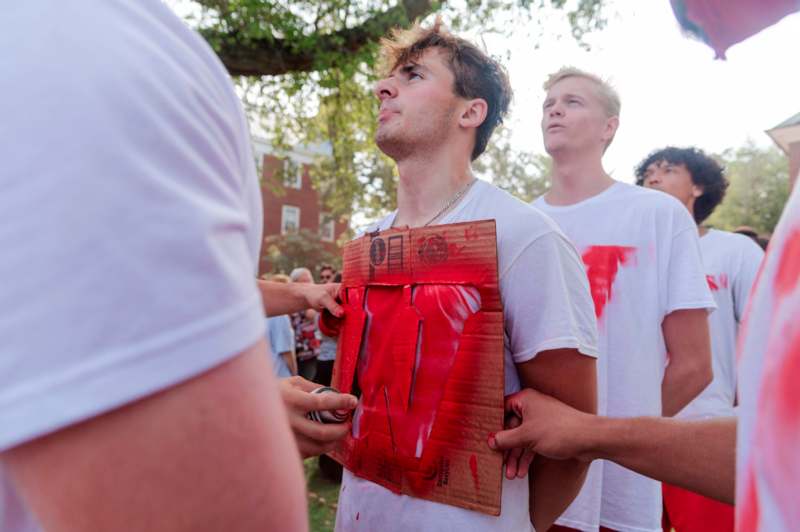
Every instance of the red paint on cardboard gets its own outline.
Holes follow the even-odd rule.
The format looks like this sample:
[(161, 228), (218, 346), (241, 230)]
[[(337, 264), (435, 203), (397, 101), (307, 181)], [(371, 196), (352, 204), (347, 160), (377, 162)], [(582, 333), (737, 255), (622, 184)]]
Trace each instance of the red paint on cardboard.
[(477, 460), (476, 455), (472, 454), (469, 459), (469, 465), (475, 487), (476, 491), (479, 490), (479, 480), (478, 475)]
[[(455, 360), (465, 322), (475, 312), (469, 305), (478, 295), (476, 289), (453, 285), (419, 285), (412, 292), (405, 288), (376, 287), (367, 289), (366, 308), (369, 318), (366, 335), (359, 362), (359, 381), (363, 394), (356, 422), (356, 439), (368, 438), (375, 428), (388, 423), (390, 440), (378, 439), (373, 445), (385, 447), (384, 452), (391, 452), (407, 458), (421, 458), (437, 416), (446, 383)], [(413, 341), (398, 342), (397, 338), (408, 338)], [(453, 408), (443, 404), (442, 408)]]
[(595, 309), (596, 317), (600, 319), (607, 303), (611, 300), (613, 295), (612, 290), (620, 265), (624, 266), (635, 256), (636, 248), (625, 246), (591, 246), (583, 253), (582, 258), (586, 268)]
[(489, 433), (502, 429), (504, 388), (503, 365), (503, 316), (498, 284), (495, 221), (480, 221), (413, 229), (393, 229), (367, 235), (345, 245), (342, 290), (343, 317), (333, 377), (333, 387), (348, 392), (357, 382), (362, 394), (353, 419), (353, 429), (332, 455), (354, 474), (399, 493), (499, 516), (502, 484), (502, 453), (491, 451), (486, 444)]

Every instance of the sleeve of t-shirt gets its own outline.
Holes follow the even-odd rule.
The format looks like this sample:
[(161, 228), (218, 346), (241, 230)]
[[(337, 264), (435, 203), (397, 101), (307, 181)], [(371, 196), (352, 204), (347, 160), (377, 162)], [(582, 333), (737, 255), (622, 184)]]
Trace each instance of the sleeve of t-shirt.
[(735, 277), (732, 281), (733, 285), (734, 309), (736, 321), (740, 322), (743, 318), (748, 299), (762, 262), (764, 255), (763, 250), (754, 242), (745, 236), (741, 241), (741, 251), (739, 267)]
[(500, 285), (503, 301), (506, 336), (514, 363), (522, 363), (532, 359), (542, 351), (563, 348), (573, 348), (585, 355), (596, 357), (598, 353), (596, 321), (587, 278), (582, 262), (573, 245), (555, 230), (542, 235), (529, 244), (501, 275)]
[(700, 252), (698, 231), (694, 222), (686, 209), (675, 202), (672, 223), (671, 240), (662, 251), (667, 261), (660, 266), (666, 282), (663, 289), (666, 294), (666, 305), (663, 315), (665, 316), (677, 310), (704, 309), (714, 310), (716, 306), (707, 283)]
[(264, 337), (264, 313), (254, 277), (260, 234), (252, 195), (259, 192), (253, 161), (246, 148), (249, 138), (241, 108), (227, 74), (208, 46), (160, 3), (108, 3), (98, 3), (88, 15), (82, 7), (60, 10), (57, 18), (68, 31), (52, 31), (51, 24), (30, 25), (20, 38), (36, 44), (10, 56), (0, 107), (0, 155), (4, 184), (0, 199), (0, 316), (0, 451), (128, 403), (197, 375), (225, 361)]

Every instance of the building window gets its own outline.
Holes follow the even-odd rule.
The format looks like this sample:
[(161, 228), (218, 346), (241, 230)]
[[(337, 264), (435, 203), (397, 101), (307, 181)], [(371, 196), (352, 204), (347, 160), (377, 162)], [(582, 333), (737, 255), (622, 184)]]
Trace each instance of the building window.
[(300, 190), (302, 187), (303, 165), (287, 157), (283, 162), (283, 176), (284, 186), (288, 188), (292, 188)]
[(299, 230), (300, 220), (300, 209), (297, 207), (289, 205), (282, 205), (281, 228), (281, 235), (295, 233)]
[(320, 240), (327, 242), (333, 242), (335, 238), (335, 223), (333, 218), (329, 214), (321, 213), (319, 221), (319, 228)]

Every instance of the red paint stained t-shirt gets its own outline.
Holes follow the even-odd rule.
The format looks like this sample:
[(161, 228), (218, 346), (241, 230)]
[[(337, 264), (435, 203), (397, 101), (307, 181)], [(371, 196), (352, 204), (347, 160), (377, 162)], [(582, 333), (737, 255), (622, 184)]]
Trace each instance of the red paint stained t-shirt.
[(800, 357), (800, 191), (795, 189), (773, 237), (760, 278), (753, 292), (742, 335), (739, 369), (740, 394), (741, 398), (737, 443), (737, 530), (745, 532), (756, 531), (787, 531), (800, 530), (800, 508), (797, 497), (800, 487)]
[[(598, 414), (617, 417), (660, 416), (662, 411), (661, 384), (668, 361), (661, 325), (666, 315), (677, 310), (715, 308), (701, 259), (697, 226), (685, 206), (667, 194), (618, 182), (596, 195), (569, 205), (552, 205), (540, 197), (533, 204), (556, 222), (581, 253), (595, 308), (601, 354), (598, 360)], [(583, 530), (597, 530), (604, 527), (620, 530), (659, 530), (661, 526), (661, 485), (610, 462), (594, 461), (579, 496), (557, 522), (562, 525)]]

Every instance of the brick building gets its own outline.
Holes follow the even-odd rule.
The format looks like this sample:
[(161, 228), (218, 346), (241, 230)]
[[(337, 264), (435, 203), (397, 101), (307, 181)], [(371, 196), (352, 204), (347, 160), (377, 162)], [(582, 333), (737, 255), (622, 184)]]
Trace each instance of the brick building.
[(782, 149), (789, 159), (789, 167), (790, 187), (794, 185), (800, 171), (800, 113), (798, 113), (779, 124), (766, 132), (778, 146)]
[[(342, 252), (336, 243), (339, 238), (348, 228), (347, 222), (335, 221), (323, 210), (318, 192), (312, 186), (309, 170), (316, 157), (330, 155), (330, 149), (327, 144), (295, 148), (291, 153), (277, 157), (270, 146), (265, 140), (253, 139), (254, 151), (262, 181), (261, 187), (264, 210), (264, 221), (263, 234), (264, 238), (296, 232), (301, 229), (306, 229), (320, 236), (321, 244), (331, 253), (338, 255)], [(282, 166), (284, 176), (282, 193), (276, 193), (270, 182), (273, 175)], [(259, 274), (263, 273), (268, 266), (264, 259), (267, 246), (262, 246)]]

